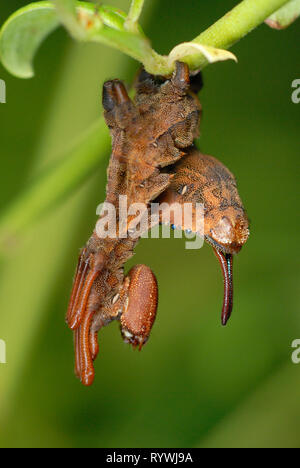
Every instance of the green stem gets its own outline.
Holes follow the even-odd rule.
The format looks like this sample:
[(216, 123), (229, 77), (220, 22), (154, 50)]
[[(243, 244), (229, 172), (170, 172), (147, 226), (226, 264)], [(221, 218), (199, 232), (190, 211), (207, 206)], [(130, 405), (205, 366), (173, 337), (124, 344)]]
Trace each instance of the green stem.
[(265, 21), (272, 28), (279, 29), (283, 29), (287, 27), (295, 21), (300, 15), (300, 0), (290, 0), (288, 3), (278, 10)]
[[(222, 49), (228, 49), (251, 31), (262, 23), (271, 15), (280, 8), (289, 2), (289, 0), (244, 0), (201, 34), (195, 38), (192, 42)], [(170, 65), (166, 57), (159, 56), (159, 63), (157, 58), (156, 62), (146, 63), (145, 66), (148, 72), (155, 74), (168, 75), (172, 73), (174, 69), (174, 65)], [(182, 58), (182, 61), (188, 64), (191, 70), (203, 69), (208, 63), (204, 56), (198, 53), (194, 53)]]
[(131, 32), (137, 33), (138, 31), (138, 23), (144, 4), (144, 0), (132, 0), (129, 12), (126, 20), (124, 25), (127, 30)]
[[(143, 34), (139, 26), (138, 22), (145, 0), (132, 0), (130, 10), (122, 28), (117, 30), (106, 26), (105, 21), (94, 25), (85, 40), (103, 43), (117, 49), (141, 62), (150, 74), (169, 76), (173, 72), (174, 64), (168, 57), (157, 54), (151, 47), (150, 43)], [(195, 38), (192, 42), (226, 50), (262, 23), (275, 12), (288, 3), (291, 0), (244, 0), (205, 31)], [(76, 30), (76, 19), (73, 14), (70, 5), (71, 0), (55, 0), (62, 21), (72, 34), (78, 38), (80, 34)], [(190, 51), (188, 55), (184, 55), (179, 59), (188, 64), (191, 70), (203, 69), (208, 63), (207, 59), (199, 52), (192, 53)], [(80, 2), (87, 9), (89, 4), (85, 2)]]
[[(227, 49), (233, 45), (259, 25), (272, 14), (290, 1), (288, 0), (244, 0), (205, 31), (195, 38), (193, 42), (218, 48)], [(199, 57), (195, 60), (195, 55), (190, 55), (186, 61), (192, 69), (198, 68), (204, 66), (207, 62), (204, 57), (199, 62)]]
[(143, 64), (146, 60), (150, 67), (155, 66), (155, 60), (152, 47), (151, 49), (150, 42), (143, 37), (139, 34), (134, 34), (130, 32), (126, 31), (116, 31), (104, 25), (98, 33), (97, 31), (90, 36), (89, 40), (92, 42), (98, 42), (114, 48), (128, 55)]

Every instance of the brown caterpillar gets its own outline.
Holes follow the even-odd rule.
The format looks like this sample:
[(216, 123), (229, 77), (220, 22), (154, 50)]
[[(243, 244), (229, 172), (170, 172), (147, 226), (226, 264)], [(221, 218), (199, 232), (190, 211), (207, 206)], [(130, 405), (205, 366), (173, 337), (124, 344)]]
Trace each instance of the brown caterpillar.
[[(192, 146), (197, 136), (201, 113), (201, 106), (195, 92), (201, 85), (199, 75), (191, 79), (187, 65), (178, 62), (172, 79), (157, 79), (142, 71), (136, 84), (136, 96), (134, 102), (130, 100), (123, 84), (118, 79), (104, 83), (103, 96), (104, 115), (112, 137), (112, 152), (109, 165), (106, 202), (114, 206), (116, 218), (117, 236), (101, 238), (96, 229), (80, 255), (66, 319), (69, 326), (74, 332), (75, 350), (75, 372), (84, 385), (91, 385), (94, 379), (93, 361), (98, 355), (98, 331), (113, 320), (120, 320), (123, 339), (141, 349), (148, 339), (156, 316), (158, 293), (155, 276), (146, 265), (135, 266), (124, 278), (124, 265), (131, 257), (138, 238), (129, 236), (132, 216), (128, 216), (125, 225), (121, 222), (119, 197), (126, 195), (128, 207), (133, 203), (142, 203), (149, 207), (151, 200), (177, 200), (182, 204), (187, 198), (193, 202), (202, 200), (206, 208), (205, 219), (207, 223), (205, 237), (214, 247), (222, 266), (225, 278), (225, 301), (223, 317), (231, 312), (232, 271), (232, 254), (239, 250), (248, 237), (248, 222), (236, 190), (235, 180), (228, 170), (212, 157), (200, 155)], [(177, 188), (183, 184), (188, 188), (183, 191)], [(229, 203), (225, 210), (224, 199)], [(216, 215), (221, 209), (222, 215)]]

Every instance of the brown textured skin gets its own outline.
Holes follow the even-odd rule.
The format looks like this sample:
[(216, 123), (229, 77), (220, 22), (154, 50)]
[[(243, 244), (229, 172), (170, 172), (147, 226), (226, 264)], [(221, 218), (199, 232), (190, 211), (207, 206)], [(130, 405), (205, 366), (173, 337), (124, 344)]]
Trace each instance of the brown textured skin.
[(130, 270), (129, 276), (128, 294), (124, 309), (121, 318), (121, 330), (124, 341), (131, 343), (134, 347), (139, 346), (140, 351), (148, 339), (155, 320), (158, 303), (158, 288), (156, 278), (150, 268), (143, 265), (137, 265)]
[[(108, 177), (106, 201), (114, 204), (118, 215), (118, 199), (120, 195), (127, 195), (129, 203), (148, 203), (163, 192), (170, 184), (172, 177), (166, 170), (161, 170), (180, 160), (184, 155), (183, 149), (191, 145), (198, 134), (201, 107), (198, 98), (190, 91), (189, 70), (185, 64), (178, 63), (173, 78), (158, 83), (148, 75), (142, 73), (136, 85), (137, 95), (134, 103), (130, 100), (123, 84), (118, 79), (104, 83), (103, 102), (105, 110), (104, 115), (112, 137), (112, 152), (108, 169)], [(92, 362), (98, 354), (97, 337), (98, 331), (113, 320), (119, 320), (123, 312), (127, 299), (131, 305), (130, 296), (135, 297), (146, 326), (142, 344), (147, 340), (153, 322), (150, 313), (154, 313), (147, 286), (134, 282), (126, 294), (126, 283), (129, 279), (124, 277), (124, 265), (131, 257), (138, 238), (99, 239), (95, 231), (80, 255), (66, 320), (69, 326), (75, 333), (75, 372), (84, 385), (91, 385), (94, 379), (94, 370)], [(134, 318), (134, 310), (132, 304), (127, 314), (127, 320)], [(127, 226), (123, 229), (127, 230), (131, 220), (129, 216)], [(139, 325), (136, 330), (141, 337)], [(124, 233), (119, 230), (119, 237)]]
[(174, 166), (174, 176), (169, 187), (159, 198), (159, 203), (166, 203), (170, 206), (175, 203), (182, 205), (186, 203), (193, 203), (193, 217), (191, 226), (180, 225), (184, 230), (188, 229), (196, 233), (196, 202), (204, 205), (204, 232), (205, 240), (212, 245), (221, 267), (224, 281), (224, 297), (221, 317), (222, 325), (226, 325), (231, 315), (233, 307), (233, 255), (238, 253), (249, 237), (249, 222), (237, 189), (236, 180), (230, 171), (218, 160), (211, 156), (203, 154), (195, 148), (191, 147), (184, 158)]
[[(182, 205), (185, 203), (202, 203), (204, 206), (204, 231), (205, 239), (210, 243), (226, 253), (233, 254), (237, 253), (248, 239), (249, 233), (249, 224), (247, 216), (238, 192), (235, 178), (229, 170), (218, 160), (211, 156), (202, 154), (200, 151), (193, 147), (188, 149), (187, 154), (175, 167), (175, 175), (169, 187), (159, 198), (160, 203), (166, 202), (170, 204), (175, 203)], [(183, 229), (187, 229), (191, 227), (182, 225)]]

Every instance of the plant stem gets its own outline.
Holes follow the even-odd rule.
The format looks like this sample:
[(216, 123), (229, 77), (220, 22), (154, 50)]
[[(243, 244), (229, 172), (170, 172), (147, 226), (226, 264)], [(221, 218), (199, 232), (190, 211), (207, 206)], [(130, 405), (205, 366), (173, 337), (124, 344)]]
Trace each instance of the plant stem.
[[(146, 70), (151, 74), (168, 76), (174, 71), (174, 62), (168, 57), (157, 54), (151, 47), (150, 43), (140, 30), (138, 22), (145, 0), (132, 0), (129, 13), (124, 23), (124, 29), (117, 30), (113, 28), (106, 27), (101, 23), (95, 25), (85, 40), (104, 43), (121, 51), (143, 63)], [(262, 23), (274, 13), (287, 4), (291, 0), (244, 0), (205, 31), (195, 38), (192, 42), (220, 49), (228, 49), (247, 34)], [(72, 34), (80, 40), (80, 30), (76, 32), (76, 27), (79, 28), (70, 6), (71, 0), (55, 0), (62, 21)], [(180, 60), (188, 64), (191, 70), (203, 69), (208, 63), (204, 55), (198, 52), (181, 55)], [(81, 2), (87, 8), (88, 4)]]
[[(228, 49), (256, 27), (260, 25), (266, 19), (281, 7), (289, 2), (289, 0), (244, 0), (210, 27), (194, 39), (192, 42), (222, 49)], [(155, 61), (152, 60), (148, 63), (144, 62), (145, 68), (149, 73), (165, 75), (170, 75), (174, 69), (174, 64), (170, 64), (166, 56), (157, 56)], [(196, 70), (204, 68), (208, 63), (207, 59), (199, 53), (195, 53), (183, 57), (179, 59), (188, 64), (191, 70)]]
[(127, 30), (131, 32), (138, 32), (138, 21), (142, 12), (142, 11), (144, 4), (144, 0), (132, 0), (129, 12), (126, 20), (124, 25)]
[[(128, 17), (114, 8), (102, 5), (98, 8), (96, 16), (94, 6), (87, 2), (76, 2), (72, 0), (53, 0), (55, 5), (61, 22), (75, 39), (80, 41), (101, 43), (118, 50), (142, 63), (146, 60), (150, 67), (154, 66), (155, 62), (160, 63), (159, 56), (155, 53), (151, 47), (150, 41), (146, 38), (138, 22), (139, 17), (143, 8), (144, 0), (133, 0)], [(78, 17), (77, 18), (75, 5), (77, 8)]]
[(300, 15), (300, 0), (290, 0), (289, 2), (278, 10), (265, 21), (272, 28), (279, 29), (283, 29), (287, 27), (297, 19)]
[[(210, 46), (217, 48), (228, 49), (251, 31), (262, 23), (272, 14), (290, 1), (288, 0), (244, 0), (205, 31), (195, 38), (193, 42)], [(191, 69), (201, 68), (207, 64), (207, 60), (203, 57), (199, 59), (199, 55), (195, 54), (188, 57), (184, 60), (189, 65)]]

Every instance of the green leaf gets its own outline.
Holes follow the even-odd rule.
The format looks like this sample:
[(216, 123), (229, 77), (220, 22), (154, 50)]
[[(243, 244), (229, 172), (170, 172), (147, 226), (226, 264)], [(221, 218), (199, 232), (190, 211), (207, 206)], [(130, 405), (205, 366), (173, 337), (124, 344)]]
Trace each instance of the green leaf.
[(5, 68), (14, 75), (21, 78), (31, 78), (34, 74), (32, 63), (35, 53), (42, 42), (61, 22), (76, 39), (92, 42), (98, 42), (116, 48), (143, 63), (152, 64), (155, 59), (155, 55), (148, 41), (145, 37), (142, 30), (138, 27), (138, 33), (126, 32), (124, 25), (127, 15), (114, 7), (103, 5), (97, 8), (92, 3), (75, 1), (76, 9), (76, 16), (73, 9), (74, 3), (67, 0), (56, 0), (52, 2), (44, 1), (31, 4), (19, 10), (10, 17), (0, 31), (0, 58)]
[(277, 11), (272, 15), (265, 21), (271, 28), (280, 30), (286, 28), (296, 20), (300, 15), (300, 0), (292, 0)]
[(59, 24), (56, 12), (53, 5), (49, 2), (36, 2), (25, 7), (19, 10), (8, 19), (1, 29), (0, 34), (0, 56), (3, 66), (12, 74), (21, 78), (31, 78), (34, 74), (32, 63), (33, 58), (39, 46), (42, 42)]
[(52, 0), (54, 4), (55, 4), (57, 9), (73, 17), (73, 19), (76, 18), (76, 0)]

